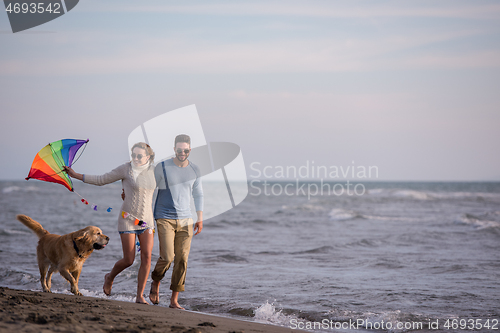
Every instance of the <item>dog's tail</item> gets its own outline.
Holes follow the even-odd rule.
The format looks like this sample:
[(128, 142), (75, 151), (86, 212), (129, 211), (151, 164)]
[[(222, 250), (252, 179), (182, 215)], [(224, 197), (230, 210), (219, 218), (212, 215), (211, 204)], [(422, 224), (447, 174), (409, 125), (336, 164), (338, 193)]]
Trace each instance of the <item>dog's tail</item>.
[(17, 215), (16, 217), (18, 221), (19, 221), (29, 228), (40, 238), (47, 234), (49, 234), (49, 232), (43, 228), (41, 224), (29, 217), (25, 215)]

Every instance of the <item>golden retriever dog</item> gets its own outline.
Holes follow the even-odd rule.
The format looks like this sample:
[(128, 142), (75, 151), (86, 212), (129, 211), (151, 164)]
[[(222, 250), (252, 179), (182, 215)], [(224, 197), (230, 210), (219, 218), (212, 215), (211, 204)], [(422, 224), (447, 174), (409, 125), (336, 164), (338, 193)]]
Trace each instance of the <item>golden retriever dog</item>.
[(58, 271), (71, 285), (71, 292), (76, 295), (82, 295), (78, 288), (78, 283), (83, 264), (93, 251), (102, 249), (109, 243), (109, 236), (103, 235), (100, 228), (93, 226), (89, 226), (80, 230), (64, 235), (51, 234), (43, 228), (41, 224), (37, 222), (25, 215), (16, 215), (17, 220), (24, 224), (29, 228), (38, 236), (39, 240), (37, 248), (37, 254), (38, 264), (41, 276), (40, 280), (44, 292), (51, 292), (51, 277), (53, 273)]

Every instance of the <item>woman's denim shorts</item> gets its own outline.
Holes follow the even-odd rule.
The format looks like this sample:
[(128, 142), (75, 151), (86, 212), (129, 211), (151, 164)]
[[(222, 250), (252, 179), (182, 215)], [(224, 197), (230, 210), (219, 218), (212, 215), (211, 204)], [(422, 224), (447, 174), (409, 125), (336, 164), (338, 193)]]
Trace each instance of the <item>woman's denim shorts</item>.
[(134, 234), (139, 235), (141, 234), (145, 231), (151, 228), (146, 228), (144, 229), (134, 230), (124, 231), (120, 231), (119, 234)]

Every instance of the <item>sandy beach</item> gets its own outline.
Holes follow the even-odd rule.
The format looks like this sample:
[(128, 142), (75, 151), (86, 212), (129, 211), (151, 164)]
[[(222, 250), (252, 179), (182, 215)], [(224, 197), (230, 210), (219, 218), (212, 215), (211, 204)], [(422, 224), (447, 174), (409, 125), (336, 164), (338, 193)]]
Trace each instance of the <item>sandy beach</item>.
[(159, 306), (137, 304), (133, 303), (89, 297), (18, 290), (0, 287), (1, 308), (0, 313), (0, 332), (174, 332), (178, 333), (185, 332), (193, 333), (200, 332), (272, 332), (279, 333), (300, 331), (287, 328), (226, 318), (189, 311), (177, 310)]

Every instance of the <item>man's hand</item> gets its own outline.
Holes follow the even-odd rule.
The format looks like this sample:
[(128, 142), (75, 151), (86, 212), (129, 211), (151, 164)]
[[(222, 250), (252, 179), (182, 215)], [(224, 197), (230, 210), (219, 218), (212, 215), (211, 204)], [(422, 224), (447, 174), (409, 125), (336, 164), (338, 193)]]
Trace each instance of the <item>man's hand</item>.
[(195, 223), (194, 230), (195, 233), (193, 234), (196, 235), (198, 234), (202, 231), (203, 227), (203, 221), (199, 221)]

